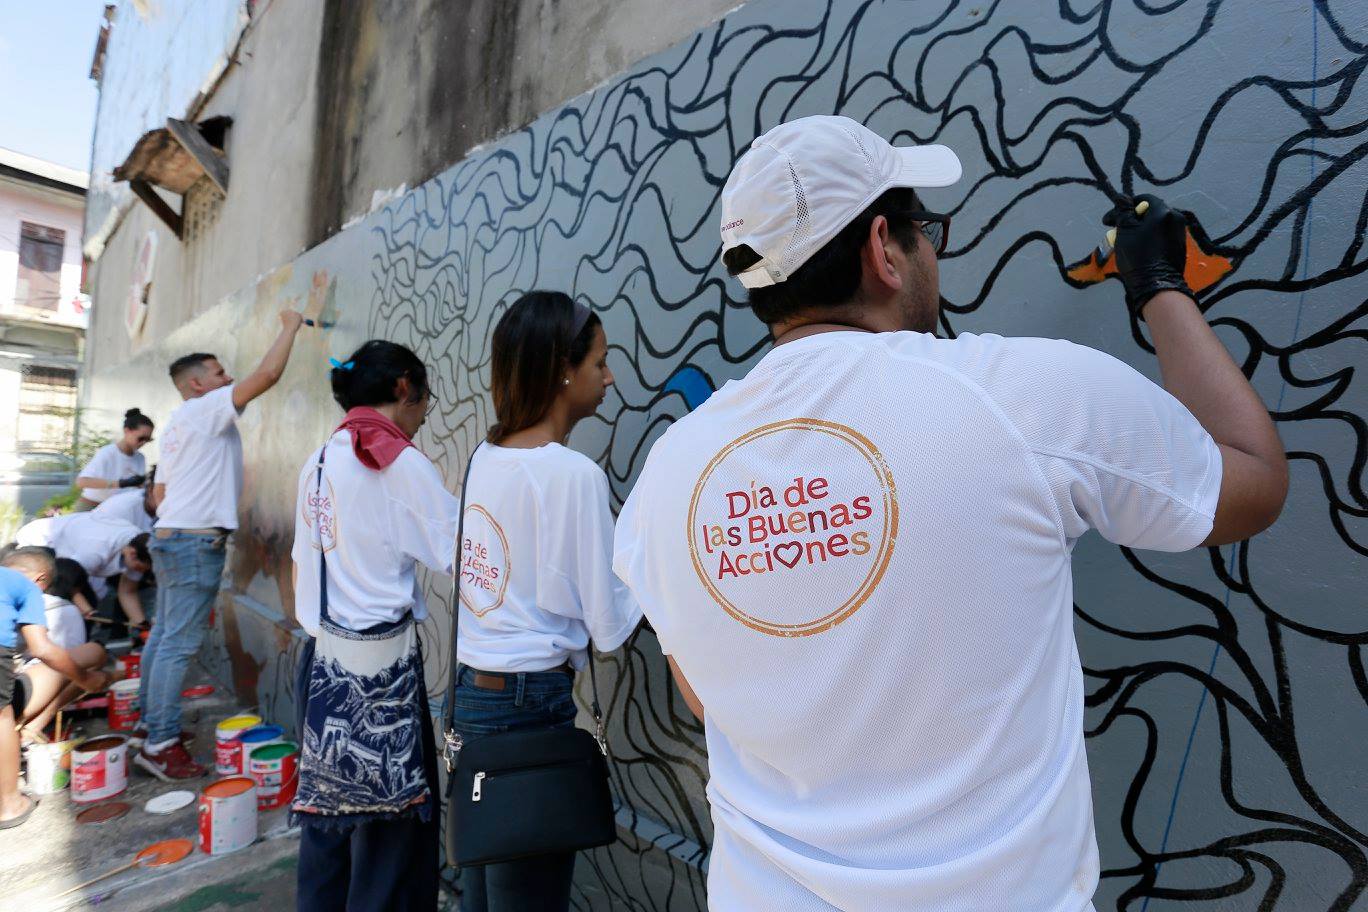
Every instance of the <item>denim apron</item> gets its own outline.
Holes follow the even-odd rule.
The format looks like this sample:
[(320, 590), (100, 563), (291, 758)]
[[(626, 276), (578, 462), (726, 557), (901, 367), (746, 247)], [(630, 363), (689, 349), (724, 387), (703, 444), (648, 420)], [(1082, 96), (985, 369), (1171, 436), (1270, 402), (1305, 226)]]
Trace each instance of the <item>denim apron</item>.
[[(432, 799), (424, 765), (425, 683), (416, 624), (411, 613), (400, 620), (354, 632), (333, 622), (328, 612), (326, 559), (319, 521), (314, 522), (315, 547), (320, 549), (320, 616), (318, 636), (302, 656), (296, 692), (304, 707), (299, 716), (301, 756), (298, 792), (291, 808), (295, 814), (310, 814), (346, 822), (416, 815), (426, 821), (431, 815)], [(318, 460), (316, 497), (322, 498), (322, 477), (326, 442)]]

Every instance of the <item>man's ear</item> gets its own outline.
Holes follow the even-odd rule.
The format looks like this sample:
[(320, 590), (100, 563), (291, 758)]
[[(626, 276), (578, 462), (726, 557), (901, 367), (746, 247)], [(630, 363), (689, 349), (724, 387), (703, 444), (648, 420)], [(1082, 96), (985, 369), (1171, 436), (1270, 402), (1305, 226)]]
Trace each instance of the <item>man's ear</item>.
[(903, 280), (897, 266), (899, 259), (905, 259), (906, 255), (890, 231), (886, 216), (880, 215), (874, 218), (870, 226), (869, 234), (862, 249), (862, 258), (866, 282), (872, 282), (876, 287), (872, 290), (897, 291), (902, 288)]

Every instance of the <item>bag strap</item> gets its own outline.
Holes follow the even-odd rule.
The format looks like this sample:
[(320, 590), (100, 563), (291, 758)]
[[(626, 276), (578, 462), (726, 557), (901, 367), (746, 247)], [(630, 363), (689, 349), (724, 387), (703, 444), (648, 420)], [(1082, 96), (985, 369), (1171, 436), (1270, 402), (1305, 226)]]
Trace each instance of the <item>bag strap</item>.
[[(463, 532), (467, 489), (475, 455), (483, 444), (482, 440), (472, 453), (465, 470), (461, 489), (450, 604), (451, 626), (450, 641), (451, 645), (448, 681), (443, 707), (443, 757), (449, 775), (455, 771), (456, 759), (463, 746), (463, 739), (454, 727), (454, 700), (460, 669), (458, 653), (461, 565), (463, 549)], [(605, 723), (599, 699), (596, 677), (592, 635), (587, 646), (592, 698), (591, 709), (595, 724), (594, 737), (605, 757), (609, 757), (605, 732)]]
[(320, 509), (322, 500), (321, 490), (326, 449), (329, 441), (325, 441), (321, 448), (317, 464), (314, 521), (314, 533), (317, 539), (320, 555), (319, 585), (320, 603), (320, 629), (323, 623), (331, 623), (328, 613), (328, 600), (326, 558), (326, 544), (323, 540)]

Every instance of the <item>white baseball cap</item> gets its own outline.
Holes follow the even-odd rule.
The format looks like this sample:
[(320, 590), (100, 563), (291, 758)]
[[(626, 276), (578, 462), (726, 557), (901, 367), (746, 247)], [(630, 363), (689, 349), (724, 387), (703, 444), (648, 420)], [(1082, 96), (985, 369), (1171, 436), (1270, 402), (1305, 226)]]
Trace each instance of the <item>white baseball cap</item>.
[(816, 115), (778, 125), (754, 141), (732, 170), (721, 196), (721, 234), (723, 251), (746, 244), (762, 259), (736, 276), (748, 289), (782, 283), (884, 192), (896, 187), (925, 188), (949, 186), (960, 179), (963, 170), (956, 154), (944, 144), (896, 147), (856, 121), (843, 116)]

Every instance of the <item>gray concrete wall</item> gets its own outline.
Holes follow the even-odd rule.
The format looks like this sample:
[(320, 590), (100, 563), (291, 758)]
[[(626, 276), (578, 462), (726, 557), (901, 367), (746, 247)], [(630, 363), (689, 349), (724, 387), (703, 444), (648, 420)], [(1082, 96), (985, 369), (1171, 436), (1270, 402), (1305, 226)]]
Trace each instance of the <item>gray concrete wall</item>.
[[(181, 242), (140, 203), (129, 209), (91, 267), (94, 312), (87, 375), (94, 390), (99, 377), (238, 290), (370, 211), (376, 195), (419, 184), (461, 158), (471, 147), (523, 125), (543, 111), (605, 80), (630, 63), (674, 43), (735, 5), (738, 0), (695, 0), (686, 4), (657, 0), (471, 0), (455, 4), (442, 0), (273, 0), (258, 3), (235, 59), (196, 119), (225, 115), (235, 118), (226, 140), (231, 182), (225, 199), (207, 185), (196, 189), (195, 226)], [(205, 45), (205, 29), (155, 29), (165, 15), (144, 21), (127, 2), (121, 6), (106, 68), (113, 93), (101, 99), (96, 136), (124, 137), (130, 148), (140, 131), (184, 115), (182, 96), (156, 80), (142, 98), (115, 77), (129, 69), (116, 58), (123, 48), (146, 56), (141, 68), (156, 76), (159, 62), (138, 40), (165, 33), (166, 57), (188, 72), (181, 44)], [(157, 254), (147, 319), (142, 331), (130, 338), (122, 316), (139, 245), (149, 231), (157, 235)], [(230, 22), (237, 3), (215, 3), (213, 16)], [(182, 199), (167, 196), (174, 209), (183, 208)], [(94, 418), (112, 421), (123, 409)], [(106, 210), (124, 196), (112, 192)], [(122, 160), (110, 147), (103, 157)]]
[[(1202, 307), (1272, 409), (1292, 459), (1292, 498), (1277, 526), (1248, 543), (1177, 556), (1131, 552), (1087, 535), (1075, 550), (1077, 629), (1088, 689), (1086, 726), (1103, 871), (1098, 910), (1339, 910), (1368, 908), (1368, 803), (1358, 782), (1368, 699), (1362, 661), (1368, 400), (1363, 369), (1368, 312), (1368, 261), (1361, 243), (1368, 189), (1365, 8), (1275, 0), (1259, 7), (1183, 0), (1154, 9), (1116, 3), (1077, 13), (1067, 4), (876, 3), (857, 0), (753, 0), (742, 9), (471, 154), (95, 379), (91, 394), (111, 407), (158, 385), (173, 355), (206, 346), (245, 366), (270, 342), (274, 309), (321, 277), (338, 325), (303, 337), (281, 387), (248, 410), (243, 422), (249, 464), (242, 531), (236, 538), (212, 653), (241, 692), (281, 719), (292, 702), (287, 666), (294, 646), (287, 557), (296, 469), (339, 416), (326, 393), (326, 360), (375, 335), (411, 344), (434, 369), (440, 406), (419, 441), (452, 483), (489, 422), (488, 335), (503, 306), (528, 287), (563, 287), (593, 305), (606, 322), (617, 389), (570, 443), (604, 463), (620, 502), (659, 431), (759, 358), (767, 341), (718, 265), (717, 195), (731, 164), (756, 134), (786, 117), (841, 112), (900, 142), (942, 140), (960, 151), (967, 173), (959, 186), (925, 196), (955, 221), (942, 269), (946, 334), (972, 330), (1069, 338), (1110, 352), (1155, 376), (1143, 332), (1127, 320), (1116, 283), (1084, 285), (1069, 270), (1095, 247), (1110, 194), (1154, 189), (1200, 215), (1208, 252), (1229, 259), (1234, 270), (1201, 292)], [(576, 907), (691, 910), (704, 907), (703, 855), (710, 840), (700, 733), (666, 678), (658, 648), (645, 633), (604, 663), (624, 843), (581, 857)], [(445, 679), (444, 615), (424, 625), (430, 689)]]

